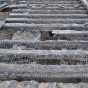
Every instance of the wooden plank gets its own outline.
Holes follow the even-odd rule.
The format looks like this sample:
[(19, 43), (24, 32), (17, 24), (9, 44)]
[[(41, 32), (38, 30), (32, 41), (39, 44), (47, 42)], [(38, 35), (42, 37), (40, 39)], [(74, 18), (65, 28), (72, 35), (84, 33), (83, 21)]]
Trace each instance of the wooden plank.
[(65, 24), (59, 23), (61, 24), (56, 23), (46, 24), (35, 24), (31, 23), (33, 24), (21, 23), (8, 23), (4, 24), (3, 28), (8, 28), (6, 29), (12, 28), (16, 30), (21, 29), (19, 28), (23, 28), (25, 30), (29, 30), (36, 31), (34, 30), (39, 31), (46, 31), (59, 30), (61, 28), (63, 31), (64, 29), (68, 30), (69, 27), (69, 29), (73, 28), (73, 30), (81, 30), (79, 31), (83, 30), (87, 30), (88, 26), (87, 28), (87, 24), (74, 24), (76, 23), (70, 24)]
[(52, 10), (48, 9), (50, 10), (40, 9), (33, 9), (33, 10), (26, 8), (21, 9), (23, 8), (15, 8), (17, 9), (13, 9), (12, 12), (15, 13), (15, 10), (17, 12), (30, 11), (30, 12), (35, 11), (58, 11), (56, 12), (61, 11), (63, 11), (68, 12), (66, 11), (78, 12), (76, 11), (81, 12), (81, 11), (86, 12), (86, 10), (84, 9), (80, 10), (82, 9), (71, 9), (73, 10), (67, 9), (69, 10), (65, 9), (61, 10), (62, 9), (58, 10), (60, 9), (56, 10), (58, 9)]
[(55, 50), (59, 49), (57, 50), (62, 49), (81, 49), (88, 50), (88, 41), (84, 41), (82, 40), (78, 41), (74, 41), (60, 40), (56, 40), (58, 41), (54, 40), (48, 41), (50, 40), (45, 41), (41, 41), (31, 42), (28, 40), (29, 41), (25, 40), (24, 41), (22, 40), (0, 40), (0, 48), (12, 48), (15, 46), (13, 45), (24, 46), (30, 49), (30, 48), (39, 49), (45, 49), (43, 50), (47, 49), (51, 49), (49, 50), (53, 49), (57, 49)]
[(55, 39), (66, 40), (88, 40), (88, 38), (87, 34), (88, 34), (86, 30), (85, 31), (81, 30), (83, 31), (71, 30), (54, 30), (51, 32), (55, 35)]
[(7, 7), (11, 9), (22, 8), (26, 8), (27, 6), (27, 4), (20, 4), (16, 5), (12, 4), (14, 5), (10, 5)]
[(50, 16), (54, 17), (52, 16), (59, 17), (88, 17), (88, 14), (70, 14), (72, 15), (66, 14), (31, 14), (27, 13), (23, 12), (25, 13), (11, 13), (8, 15), (13, 16), (23, 16), (32, 17), (30, 16), (38, 17), (42, 16), (41, 17), (43, 16), (48, 17), (46, 16)]
[(81, 34), (82, 35), (86, 35), (88, 32), (88, 31), (82, 31), (70, 30), (53, 30), (52, 33), (54, 34), (61, 35), (62, 34), (63, 35), (65, 34), (70, 35), (68, 34), (72, 35), (70, 34), (76, 35)]
[[(60, 1), (62, 0), (57, 1), (59, 0), (53, 1), (48, 1), (50, 0), (44, 2), (47, 4), (54, 3), (58, 3), (58, 4), (62, 3), (66, 3), (66, 4), (70, 3), (77, 4), (77, 0), (71, 1), (73, 0), (68, 1), (70, 0), (66, 1), (68, 0), (65, 1), (65, 0)], [(45, 3), (42, 1), (37, 1), (31, 0), (33, 1), (27, 1), (31, 4), (36, 4), (39, 3), (37, 4)]]
[(47, 18), (45, 19), (41, 18), (43, 19), (39, 18), (8, 18), (7, 17), (6, 22), (13, 23), (17, 23), (15, 22), (20, 23), (25, 23), (23, 22), (28, 23), (87, 23), (88, 21), (88, 19), (83, 18), (85, 19), (68, 19), (70, 18), (66, 19), (61, 18), (63, 19), (58, 18), (60, 19), (57, 18), (57, 19), (52, 18), (48, 19)]
[(48, 63), (52, 62), (52, 64), (57, 64), (55, 63), (61, 64), (63, 61), (65, 65), (65, 62), (67, 62), (66, 64), (70, 63), (71, 64), (78, 64), (76, 63), (83, 64), (87, 64), (88, 62), (88, 51), (82, 50), (23, 50), (19, 49), (21, 50), (17, 49), (19, 50), (15, 49), (17, 50), (9, 49), (0, 49), (0, 62), (2, 62), (7, 63), (5, 62), (12, 63), (26, 63), (35, 62), (42, 63), (43, 60), (43, 65), (45, 60), (46, 62), (44, 63), (50, 64)]
[(40, 9), (36, 9), (30, 10), (32, 9), (23, 8), (25, 9), (13, 9), (12, 12), (15, 13), (24, 12), (28, 11), (32, 13), (33, 12), (39, 13), (37, 12), (42, 13), (50, 13), (48, 12), (55, 13), (71, 13), (69, 14), (77, 13), (75, 14), (85, 13), (86, 15), (86, 11), (83, 9), (84, 10), (79, 10), (75, 9), (74, 11), (74, 9), (70, 10), (65, 10), (67, 9), (61, 10), (62, 9), (58, 10), (57, 9), (55, 10), (50, 10)]
[(12, 79), (21, 80), (30, 80), (45, 81), (51, 81), (66, 82), (71, 82), (69, 83), (73, 82), (88, 81), (88, 65), (69, 65), (71, 66), (67, 65), (59, 65), (61, 66), (55, 65), (40, 65), (36, 64), (38, 65), (28, 64), (23, 65), (13, 64), (0, 64), (0, 79), (3, 80), (14, 80)]

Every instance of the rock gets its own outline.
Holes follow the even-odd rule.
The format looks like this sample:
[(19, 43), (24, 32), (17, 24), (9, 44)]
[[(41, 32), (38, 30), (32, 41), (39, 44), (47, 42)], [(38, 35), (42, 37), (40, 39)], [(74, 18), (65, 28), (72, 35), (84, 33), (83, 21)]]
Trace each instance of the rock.
[(38, 32), (32, 31), (34, 32), (26, 31), (17, 31), (13, 36), (13, 38), (11, 39), (16, 40), (26, 40), (35, 41), (33, 42), (38, 41), (40, 40), (40, 36), (41, 36), (40, 32)]
[(56, 83), (56, 82), (51, 83), (53, 82), (49, 83), (48, 84), (48, 88), (57, 88)]
[(57, 83), (57, 88), (88, 88), (88, 84), (86, 83)]
[(57, 88), (56, 83), (57, 82), (51, 82), (47, 83), (40, 83), (39, 88)]
[(12, 81), (1, 81), (0, 84), (0, 88), (16, 88), (16, 81), (14, 80)]
[(40, 83), (39, 88), (48, 88), (48, 83)]

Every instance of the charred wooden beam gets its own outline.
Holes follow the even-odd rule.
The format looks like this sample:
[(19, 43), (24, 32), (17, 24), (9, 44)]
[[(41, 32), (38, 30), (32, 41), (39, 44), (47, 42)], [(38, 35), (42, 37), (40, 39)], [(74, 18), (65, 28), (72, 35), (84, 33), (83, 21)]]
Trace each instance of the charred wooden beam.
[(13, 48), (15, 44), (16, 45), (19, 47), (21, 46), (25, 46), (25, 50), (27, 48), (28, 49), (32, 48), (30, 49), (34, 48), (32, 49), (45, 49), (43, 50), (47, 49), (45, 50), (49, 49), (48, 50), (54, 49), (53, 50), (55, 49), (57, 50), (61, 49), (59, 50), (64, 49), (81, 49), (88, 50), (88, 41), (81, 41), (83, 40), (78, 41), (74, 41), (60, 40), (53, 40), (41, 41), (31, 42), (28, 40), (0, 40), (0, 48), (8, 48), (6, 49)]
[(18, 4), (14, 5), (15, 4), (7, 6), (9, 9), (13, 9), (22, 8), (26, 8), (27, 6), (27, 4)]
[(87, 30), (88, 28), (88, 24), (65, 24), (59, 23), (61, 24), (56, 23), (48, 24), (35, 24), (21, 23), (7, 23), (5, 24), (4, 24), (3, 28), (8, 28), (6, 29), (12, 28), (16, 30), (21, 29), (21, 28), (25, 30), (29, 30), (36, 31), (34, 30), (39, 31), (46, 31), (59, 30), (61, 27), (62, 30), (66, 29), (67, 31), (69, 27), (69, 29), (80, 30)]
[(79, 30), (73, 30), (69, 29), (71, 30), (53, 30), (52, 33), (54, 36), (53, 36), (55, 40), (79, 40), (77, 41), (81, 40), (79, 41), (84, 40), (88, 40), (88, 35), (87, 30), (77, 31)]
[(47, 12), (48, 14), (48, 11), (52, 11), (50, 12), (54, 11), (59, 13), (60, 12), (69, 12), (76, 13), (74, 12), (79, 13), (85, 12), (85, 9), (80, 10), (79, 8), (78, 10), (74, 9), (70, 10), (72, 9), (69, 10), (65, 9), (61, 10), (61, 9), (56, 10), (58, 9), (54, 10), (52, 10), (48, 9), (50, 10), (42, 9), (36, 9), (38, 10), (34, 9), (33, 10), (26, 8), (20, 9), (22, 8), (17, 8), (12, 10), (13, 13), (17, 13), (26, 11), (33, 12), (38, 12), (36, 11), (40, 12), (38, 11), (43, 12)]
[(54, 64), (56, 63), (61, 64), (67, 62), (67, 64), (78, 64), (76, 63), (83, 64), (87, 64), (88, 62), (88, 51), (82, 50), (20, 50), (6, 49), (0, 49), (0, 62), (2, 62), (7, 63), (5, 62), (12, 63), (26, 63), (35, 62), (42, 63), (42, 61), (46, 61), (45, 63), (49, 64), (49, 62), (52, 62)]
[(0, 80), (15, 80), (13, 79), (18, 80), (30, 80), (45, 81), (49, 81), (47, 82), (51, 81), (64, 82), (71, 82), (69, 83), (74, 82), (81, 82), (79, 81), (87, 82), (88, 80), (88, 65), (70, 65), (72, 66), (66, 65), (59, 65), (61, 66), (55, 65), (42, 65), (34, 64), (36, 65), (31, 64), (27, 65), (29, 64), (22, 65), (12, 64), (0, 64)]
[(88, 15), (86, 14), (75, 14), (77, 13), (73, 14), (69, 15), (70, 14), (39, 14), (41, 13), (35, 14), (23, 13), (10, 13), (10, 16), (16, 16), (20, 17), (18, 16), (25, 17), (50, 17), (48, 16), (55, 17), (70, 17), (68, 18), (77, 17), (88, 17)]
[[(84, 19), (79, 18), (81, 19), (69, 19), (69, 18), (64, 20), (63, 18), (59, 19), (61, 18), (57, 19), (59, 18), (55, 19), (54, 18), (46, 19), (41, 18), (43, 19), (39, 18), (23, 18), (15, 17), (17, 18), (12, 17), (14, 18), (8, 18), (6, 19), (6, 23), (25, 23), (23, 22), (28, 23), (37, 23), (35, 24), (40, 23), (48, 23), (46, 24), (51, 23), (71, 23), (76, 24), (83, 23), (87, 23), (88, 21), (88, 19), (84, 18)], [(25, 12), (26, 12), (26, 11), (25, 10)]]

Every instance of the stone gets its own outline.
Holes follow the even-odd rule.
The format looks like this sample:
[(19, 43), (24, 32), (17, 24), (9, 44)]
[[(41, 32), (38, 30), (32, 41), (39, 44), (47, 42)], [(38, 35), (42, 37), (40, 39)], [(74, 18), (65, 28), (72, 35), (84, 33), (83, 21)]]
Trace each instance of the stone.
[(36, 32), (32, 31), (34, 32), (26, 31), (17, 31), (13, 36), (13, 38), (11, 39), (16, 40), (26, 40), (35, 41), (33, 42), (38, 41), (40, 40), (40, 36), (41, 36), (40, 32)]
[(16, 88), (16, 81), (14, 80), (10, 81), (0, 81), (0, 88)]

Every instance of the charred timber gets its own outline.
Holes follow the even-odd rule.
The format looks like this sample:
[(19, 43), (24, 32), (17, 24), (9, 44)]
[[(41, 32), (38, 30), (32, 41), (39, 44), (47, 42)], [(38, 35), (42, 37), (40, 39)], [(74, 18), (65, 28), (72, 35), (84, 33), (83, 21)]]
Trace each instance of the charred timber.
[[(26, 63), (35, 62), (42, 63), (44, 61), (48, 64), (50, 62), (52, 62), (52, 64), (58, 63), (56, 64), (63, 64), (61, 63), (66, 64), (87, 64), (88, 62), (88, 51), (82, 50), (20, 50), (6, 49), (0, 49), (0, 62), (9, 63)], [(66, 62), (68, 63), (65, 63)]]
[(59, 65), (61, 66), (55, 65), (47, 65), (31, 64), (20, 65), (14, 64), (0, 64), (0, 80), (23, 80), (21, 81), (26, 80), (30, 80), (45, 81), (49, 81), (47, 82), (51, 81), (64, 82), (71, 82), (69, 83), (74, 82), (81, 82), (79, 81), (87, 82), (88, 80), (88, 65), (70, 65), (72, 66), (66, 65)]
[(9, 49), (14, 47), (14, 45), (17, 45), (18, 47), (23, 46), (25, 46), (25, 50), (27, 48), (28, 49), (32, 48), (30, 49), (34, 48), (32, 49), (41, 49), (39, 50), (45, 49), (43, 50), (47, 49), (45, 50), (52, 50), (50, 49), (56, 50), (67, 49), (71, 50), (71, 49), (75, 50), (73, 49), (81, 49), (85, 50), (83, 49), (88, 50), (88, 41), (84, 41), (82, 40), (78, 41), (74, 41), (70, 40), (72, 41), (62, 40), (54, 40), (40, 41), (32, 42), (28, 40), (0, 40), (0, 48)]

